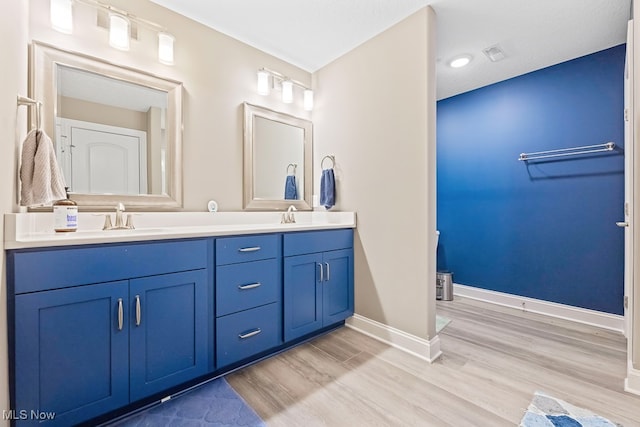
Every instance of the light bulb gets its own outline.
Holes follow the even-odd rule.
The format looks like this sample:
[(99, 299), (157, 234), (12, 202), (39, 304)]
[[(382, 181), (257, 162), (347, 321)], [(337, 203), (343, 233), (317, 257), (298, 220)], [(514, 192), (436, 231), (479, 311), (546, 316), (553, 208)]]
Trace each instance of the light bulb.
[(158, 35), (158, 59), (162, 64), (172, 65), (174, 62), (174, 44), (175, 38), (171, 34), (160, 32)]
[(313, 95), (313, 91), (309, 89), (305, 89), (304, 92), (304, 109), (307, 111), (311, 111), (313, 108), (313, 101), (314, 103)]
[(72, 0), (50, 0), (50, 16), (52, 28), (57, 31), (68, 34), (71, 34), (73, 29), (72, 6)]
[(119, 14), (111, 13), (109, 17), (110, 21), (109, 44), (113, 47), (122, 50), (129, 50), (130, 44), (130, 24), (128, 19), (124, 16)]
[(282, 102), (287, 103), (292, 103), (293, 99), (293, 83), (289, 80), (283, 80), (282, 83)]
[(269, 74), (268, 72), (264, 70), (260, 70), (257, 74), (257, 93), (261, 95), (268, 95), (269, 93)]

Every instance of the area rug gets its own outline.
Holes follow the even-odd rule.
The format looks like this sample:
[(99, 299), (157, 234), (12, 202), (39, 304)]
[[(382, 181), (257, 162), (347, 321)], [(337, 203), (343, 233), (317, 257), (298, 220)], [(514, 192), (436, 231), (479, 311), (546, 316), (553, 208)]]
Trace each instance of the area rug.
[(110, 425), (113, 426), (126, 427), (193, 426), (232, 427), (262, 427), (266, 425), (253, 410), (233, 389), (224, 378), (219, 378), (156, 406)]
[(436, 332), (438, 333), (446, 326), (451, 322), (451, 320), (447, 318), (442, 316), (436, 315)]
[(559, 399), (554, 398), (543, 393), (536, 392), (520, 424), (520, 427), (622, 427), (621, 424), (614, 423), (585, 409), (574, 406)]

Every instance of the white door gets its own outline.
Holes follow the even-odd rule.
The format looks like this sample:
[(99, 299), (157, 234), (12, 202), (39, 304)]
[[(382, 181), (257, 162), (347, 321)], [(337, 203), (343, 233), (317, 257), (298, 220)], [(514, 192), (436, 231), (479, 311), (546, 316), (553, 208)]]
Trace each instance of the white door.
[(625, 299), (624, 304), (625, 326), (625, 336), (629, 337), (631, 329), (632, 315), (629, 309), (629, 301), (632, 301), (634, 273), (633, 238), (633, 226), (632, 217), (634, 205), (633, 194), (634, 196), (634, 164), (633, 160), (634, 152), (633, 117), (634, 117), (633, 104), (633, 21), (629, 21), (627, 35), (627, 41), (624, 88), (625, 92), (624, 97), (625, 107), (624, 105), (625, 139), (624, 145), (625, 165), (625, 190), (624, 221), (617, 223), (620, 226), (624, 227), (625, 238), (624, 281), (624, 291)]
[(66, 141), (60, 145), (62, 152), (62, 165), (70, 191), (80, 193), (119, 194), (147, 194), (147, 185), (146, 132), (66, 119), (60, 119), (60, 137), (57, 141)]

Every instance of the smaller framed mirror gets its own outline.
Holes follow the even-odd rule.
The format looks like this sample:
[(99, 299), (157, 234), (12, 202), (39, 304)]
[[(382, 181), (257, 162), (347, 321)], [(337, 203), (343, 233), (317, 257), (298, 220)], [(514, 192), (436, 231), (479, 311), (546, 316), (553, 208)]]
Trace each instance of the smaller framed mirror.
[(244, 102), (244, 201), (243, 206), (245, 210), (286, 210), (291, 204), (299, 210), (312, 210), (312, 157), (313, 147), (312, 122), (307, 120)]

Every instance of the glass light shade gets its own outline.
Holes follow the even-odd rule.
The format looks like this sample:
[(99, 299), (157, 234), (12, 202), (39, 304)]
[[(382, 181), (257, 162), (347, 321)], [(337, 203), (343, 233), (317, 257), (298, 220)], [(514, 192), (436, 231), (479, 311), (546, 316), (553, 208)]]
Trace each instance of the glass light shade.
[(72, 0), (50, 0), (50, 16), (52, 28), (57, 31), (68, 34), (71, 34), (73, 29), (72, 6)]
[(450, 67), (455, 68), (460, 68), (465, 66), (469, 64), (471, 60), (472, 59), (470, 55), (464, 55), (457, 57), (450, 61), (449, 63)]
[(116, 49), (125, 50), (129, 50), (130, 44), (130, 24), (127, 18), (118, 14), (113, 13), (109, 15), (110, 25), (109, 44)]
[(305, 89), (304, 92), (304, 109), (307, 111), (311, 111), (313, 108), (313, 91), (309, 89)]
[(268, 95), (269, 93), (269, 73), (265, 71), (261, 70), (257, 72), (257, 93), (261, 95)]
[(292, 82), (288, 80), (284, 80), (283, 82), (282, 80), (282, 102), (287, 103), (292, 103), (293, 99), (293, 84)]
[(172, 65), (174, 62), (174, 44), (175, 38), (171, 34), (160, 32), (158, 35), (158, 59), (162, 64)]

